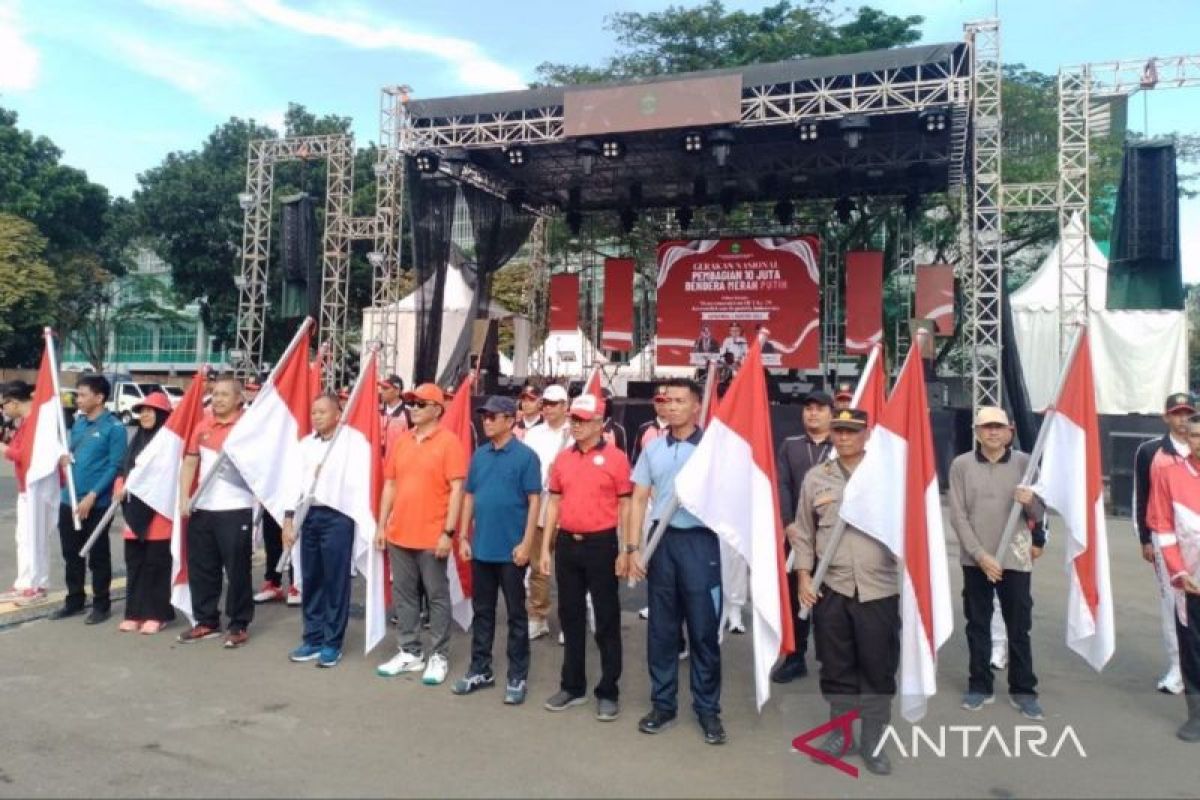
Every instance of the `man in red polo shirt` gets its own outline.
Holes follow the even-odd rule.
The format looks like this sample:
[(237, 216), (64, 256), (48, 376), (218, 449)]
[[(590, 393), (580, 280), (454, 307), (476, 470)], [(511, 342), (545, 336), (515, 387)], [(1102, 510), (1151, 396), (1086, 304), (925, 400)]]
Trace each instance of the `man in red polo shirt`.
[(549, 498), (540, 563), (542, 573), (550, 573), (551, 540), (554, 544), (560, 619), (564, 637), (564, 658), (559, 691), (545, 703), (546, 710), (559, 711), (587, 702), (585, 643), (587, 609), (586, 598), (590, 592), (595, 612), (595, 639), (600, 652), (601, 678), (595, 689), (598, 719), (607, 722), (618, 718), (618, 682), (622, 668), (622, 655), (618, 578), (628, 575), (628, 556), (637, 546), (623, 545), (619, 534), (626, 531), (632, 491), (631, 472), (627, 457), (617, 446), (604, 442), (604, 402), (588, 393), (575, 398), (570, 407), (570, 425), (575, 444), (558, 455), (550, 470), (548, 484)]
[[(185, 517), (191, 514), (187, 529), (187, 560), (188, 578), (196, 625), (178, 637), (182, 644), (220, 636), (220, 615), (218, 606), (222, 585), (222, 570), (228, 581), (225, 604), (229, 625), (224, 644), (226, 648), (236, 648), (248, 642), (247, 628), (254, 616), (251, 581), (252, 534), (254, 495), (231, 461), (219, 459), (225, 440), (241, 415), (242, 386), (235, 379), (221, 378), (214, 383), (211, 400), (211, 416), (204, 417), (187, 443), (180, 476), (180, 514)], [(219, 472), (196, 499), (194, 513), (190, 509), (190, 500), (198, 469), (201, 486), (220, 462)]]

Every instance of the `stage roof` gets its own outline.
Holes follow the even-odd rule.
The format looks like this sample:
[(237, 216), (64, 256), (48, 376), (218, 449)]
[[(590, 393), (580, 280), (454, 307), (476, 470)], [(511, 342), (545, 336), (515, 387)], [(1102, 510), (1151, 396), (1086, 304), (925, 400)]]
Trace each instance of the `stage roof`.
[[(518, 91), (412, 101), (407, 104), (411, 127), (410, 152), (426, 150), (466, 161), (531, 204), (590, 210), (718, 204), (723, 194), (740, 202), (940, 191), (961, 183), (965, 153), (969, 67), (963, 43), (937, 44), (672, 75), (625, 83), (546, 87)], [(590, 170), (579, 152), (581, 141), (596, 146), (615, 141), (622, 151), (618, 159), (595, 156)], [(714, 146), (732, 133), (725, 165), (718, 164)], [(704, 142), (699, 152), (686, 152), (683, 141), (691, 133)], [(945, 125), (931, 132), (925, 129), (929, 114), (940, 115)], [(511, 164), (509, 150), (521, 148), (523, 164)]]

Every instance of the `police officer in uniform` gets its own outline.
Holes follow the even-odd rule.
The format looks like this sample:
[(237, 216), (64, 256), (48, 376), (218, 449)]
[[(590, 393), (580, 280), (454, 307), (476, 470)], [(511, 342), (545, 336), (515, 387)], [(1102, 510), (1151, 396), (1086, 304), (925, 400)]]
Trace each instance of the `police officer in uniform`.
[[(796, 556), (801, 604), (813, 610), (814, 643), (820, 667), (820, 690), (830, 706), (831, 720), (857, 709), (862, 719), (861, 743), (847, 742), (840, 727), (834, 729), (819, 747), (838, 758), (857, 752), (870, 772), (883, 776), (891, 773), (891, 764), (879, 744), (890, 717), (900, 653), (899, 579), (897, 562), (883, 543), (849, 525), (837, 550), (832, 553), (825, 551), (838, 518), (845, 485), (865, 455), (868, 413), (855, 409), (844, 409), (835, 414), (830, 427), (837, 460), (827, 461), (810, 470), (802, 483), (796, 519), (787, 532)], [(822, 587), (813, 586), (812, 575), (817, 559), (830, 562)]]

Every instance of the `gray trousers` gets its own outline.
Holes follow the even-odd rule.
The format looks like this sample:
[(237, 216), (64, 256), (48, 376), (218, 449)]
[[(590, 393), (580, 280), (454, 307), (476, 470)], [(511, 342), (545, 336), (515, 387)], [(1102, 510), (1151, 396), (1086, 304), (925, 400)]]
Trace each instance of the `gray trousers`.
[[(398, 645), (401, 650), (415, 655), (432, 654), (448, 655), (452, 616), (446, 559), (438, 559), (432, 550), (419, 550), (401, 547), (388, 543), (392, 584), (392, 604), (398, 620)], [(419, 588), (423, 584), (429, 602), (431, 647), (428, 652), (423, 649), (420, 622), (420, 597)]]

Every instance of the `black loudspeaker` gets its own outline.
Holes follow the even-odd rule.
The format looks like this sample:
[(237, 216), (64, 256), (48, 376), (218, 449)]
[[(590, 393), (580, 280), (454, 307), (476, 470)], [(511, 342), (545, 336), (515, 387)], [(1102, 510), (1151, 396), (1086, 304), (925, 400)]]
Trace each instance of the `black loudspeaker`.
[(1144, 142), (1126, 144), (1121, 182), (1115, 211), (1108, 277), (1107, 308), (1124, 310), (1182, 308), (1184, 299), (1179, 241), (1178, 189), (1175, 148), (1173, 142)]
[(309, 195), (303, 193), (284, 198), (281, 202), (281, 257), (283, 270), (285, 299), (284, 316), (302, 316), (306, 314), (319, 319), (320, 307), (321, 277), (318, 255), (318, 235), (314, 201)]
[(626, 395), (628, 399), (648, 400), (653, 398), (657, 384), (652, 381), (629, 381), (627, 384)]

